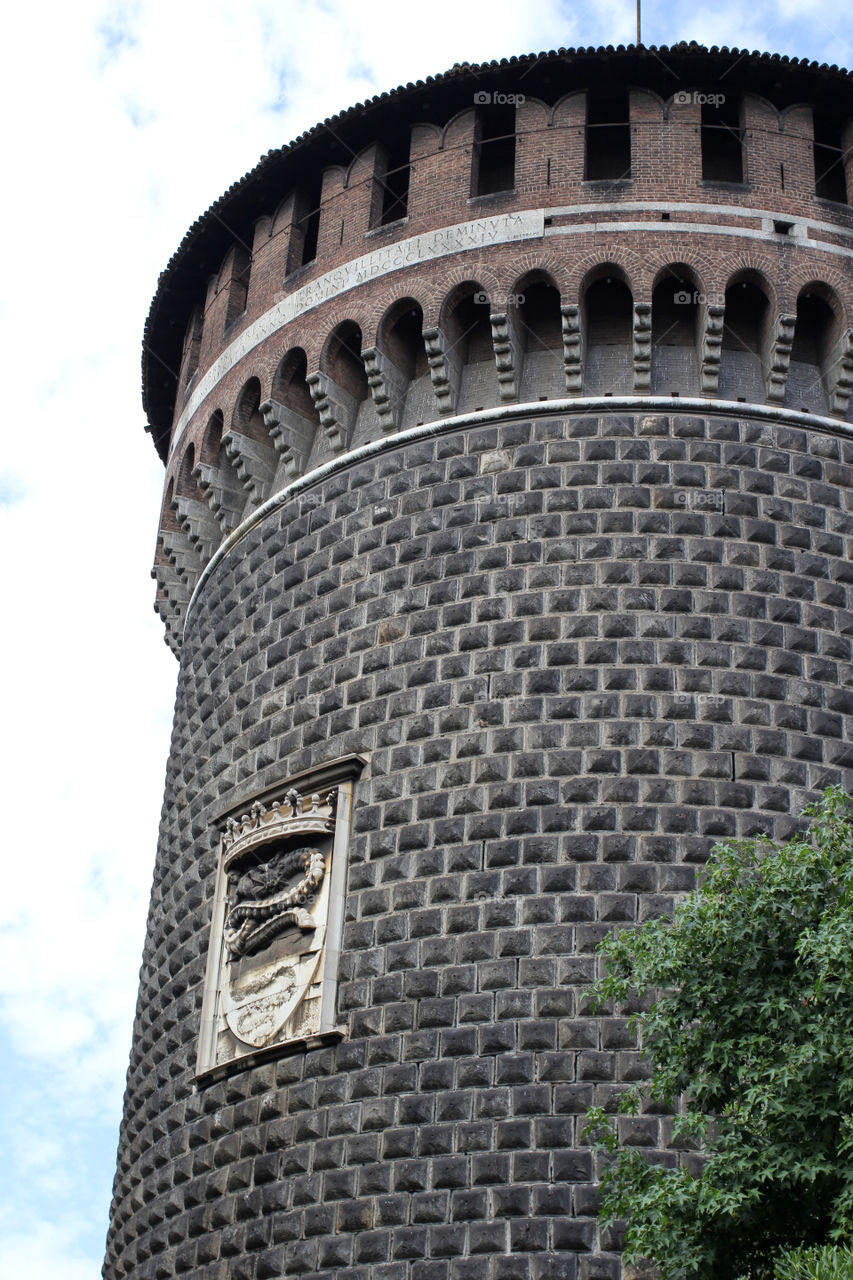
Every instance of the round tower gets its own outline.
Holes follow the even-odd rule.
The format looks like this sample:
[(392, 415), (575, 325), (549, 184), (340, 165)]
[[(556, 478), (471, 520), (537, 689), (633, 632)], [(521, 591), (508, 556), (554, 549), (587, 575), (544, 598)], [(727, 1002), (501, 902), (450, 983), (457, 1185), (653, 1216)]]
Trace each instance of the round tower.
[[(581, 1135), (587, 1106), (618, 1103), (643, 1066), (625, 1019), (592, 1015), (585, 1002), (599, 940), (614, 927), (669, 911), (718, 837), (790, 834), (804, 801), (834, 780), (851, 787), (853, 518), (853, 102), (848, 72), (784, 58), (686, 46), (555, 52), (453, 70), (353, 107), (264, 158), (193, 225), (161, 277), (145, 331), (143, 395), (153, 440), (167, 468), (153, 573), (167, 641), (180, 659), (175, 722), (115, 1182), (106, 1279), (316, 1277), (359, 1280), (617, 1280), (620, 1242), (597, 1231), (595, 1162)], [(624, 1136), (668, 1162), (690, 1158), (672, 1147), (667, 1118), (653, 1112), (625, 1120)]]

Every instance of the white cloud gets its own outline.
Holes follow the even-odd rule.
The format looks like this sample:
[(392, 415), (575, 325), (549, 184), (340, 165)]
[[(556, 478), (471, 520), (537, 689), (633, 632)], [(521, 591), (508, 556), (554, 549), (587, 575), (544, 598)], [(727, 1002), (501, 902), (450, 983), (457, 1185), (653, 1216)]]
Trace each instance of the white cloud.
[[(463, 62), (562, 46), (628, 42), (633, 38), (634, 4), (608, 0), (584, 8), (546, 0), (520, 6), (509, 0), (437, 0), (429, 9), (403, 10), (396, 0), (378, 0), (369, 11), (344, 2), (155, 0), (50, 0), (41, 6), (16, 6), (6, 20), (6, 70), (0, 83), (6, 191), (0, 210), (3, 263), (4, 444), (0, 480), (0, 532), (4, 547), (3, 708), (4, 890), (0, 906), (0, 1032), (9, 1047), (7, 1077), (42, 1095), (12, 1120), (6, 1142), (7, 1210), (0, 1220), (0, 1272), (35, 1280), (90, 1280), (105, 1218), (164, 775), (176, 670), (152, 610), (151, 560), (163, 470), (141, 426), (139, 348), (142, 325), (160, 271), (195, 217), (264, 153), (364, 97)], [(822, 29), (819, 9), (810, 4), (809, 31), (793, 25), (802, 5), (785, 0), (740, 11), (732, 7), (683, 16), (670, 5), (649, 6), (643, 32), (648, 43), (703, 36), (708, 42), (770, 47), (785, 38), (785, 52), (839, 62), (847, 35)], [(100, 1172), (81, 1180), (80, 1161)]]
[(81, 1224), (76, 1219), (64, 1217), (56, 1223), (42, 1222), (35, 1229), (23, 1231), (12, 1229), (0, 1236), (0, 1273), (8, 1277), (25, 1277), (29, 1280), (91, 1280), (100, 1273), (101, 1258), (80, 1249), (74, 1242), (81, 1229)]

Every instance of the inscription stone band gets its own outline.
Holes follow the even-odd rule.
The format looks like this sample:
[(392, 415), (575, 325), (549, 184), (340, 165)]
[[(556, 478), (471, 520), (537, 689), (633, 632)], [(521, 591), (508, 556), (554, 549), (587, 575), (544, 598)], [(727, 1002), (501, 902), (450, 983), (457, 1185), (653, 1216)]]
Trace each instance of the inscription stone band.
[[(718, 235), (725, 234), (755, 239), (767, 239), (767, 231), (712, 224), (674, 223), (665, 225), (627, 222), (576, 223), (569, 226), (545, 227), (545, 209), (512, 212), (453, 225), (390, 244), (333, 269), (280, 300), (234, 340), (205, 373), (190, 396), (176, 424), (169, 452), (173, 454), (191, 417), (220, 382), (250, 351), (305, 312), (362, 284), (399, 270), (438, 258), (500, 244), (594, 231), (600, 233), (640, 230), (681, 233), (689, 231)], [(727, 206), (686, 204), (673, 206), (674, 211), (725, 214), (735, 219), (747, 217), (773, 221), (773, 211), (731, 208)], [(806, 221), (798, 229), (803, 233), (794, 240), (799, 246), (853, 257), (853, 250), (822, 242), (807, 235), (808, 228), (820, 228), (841, 235), (843, 230), (825, 224)], [(609, 206), (569, 206), (548, 211), (551, 217), (594, 213)], [(623, 212), (647, 210), (651, 212), (663, 206), (657, 201), (624, 206)]]

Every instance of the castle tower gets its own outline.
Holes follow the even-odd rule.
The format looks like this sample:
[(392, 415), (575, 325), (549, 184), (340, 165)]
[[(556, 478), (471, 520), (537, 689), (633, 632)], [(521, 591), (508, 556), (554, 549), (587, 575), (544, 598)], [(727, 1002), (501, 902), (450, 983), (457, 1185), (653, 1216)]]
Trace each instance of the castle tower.
[[(619, 1243), (596, 1229), (596, 1169), (581, 1136), (585, 1108), (599, 1102), (613, 1109), (642, 1064), (624, 1019), (591, 1016), (584, 1002), (599, 940), (615, 926), (669, 910), (719, 836), (789, 835), (803, 802), (833, 780), (852, 785), (853, 464), (853, 187), (851, 78), (834, 67), (695, 46), (562, 52), (451, 71), (347, 111), (264, 158), (194, 224), (161, 278), (145, 332), (144, 399), (154, 442), (167, 468), (154, 571), (166, 638), (180, 660), (174, 732), (121, 1136), (106, 1279), (320, 1277), (324, 1280), (617, 1280)], [(651, 1113), (628, 1122), (628, 1138), (674, 1162), (666, 1119)]]

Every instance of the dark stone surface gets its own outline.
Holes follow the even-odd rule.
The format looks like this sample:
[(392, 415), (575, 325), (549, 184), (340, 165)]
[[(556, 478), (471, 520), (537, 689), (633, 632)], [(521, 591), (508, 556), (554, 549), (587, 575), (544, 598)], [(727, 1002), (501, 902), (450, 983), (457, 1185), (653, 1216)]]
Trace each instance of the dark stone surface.
[[(803, 803), (831, 781), (852, 782), (851, 443), (762, 424), (760, 449), (749, 419), (645, 421), (619, 417), (523, 421), (437, 437), (344, 469), (265, 520), (215, 569), (190, 617), (179, 681), (173, 743), (128, 1085), (106, 1275), (141, 1280), (185, 1274), (205, 1280), (301, 1275), (350, 1280), (588, 1280), (619, 1275), (619, 1256), (597, 1239), (593, 1160), (581, 1141), (584, 1108), (597, 1101), (611, 1107), (643, 1068), (624, 1018), (591, 1016), (584, 1001), (597, 943), (611, 928), (669, 911), (719, 836), (791, 833)], [(260, 788), (353, 751), (371, 756), (357, 790), (338, 998), (349, 1041), (247, 1070), (197, 1091), (193, 1078), (216, 860), (214, 818)], [(629, 1140), (676, 1160), (657, 1112), (630, 1121)], [(505, 448), (511, 469), (480, 473), (482, 454)]]

